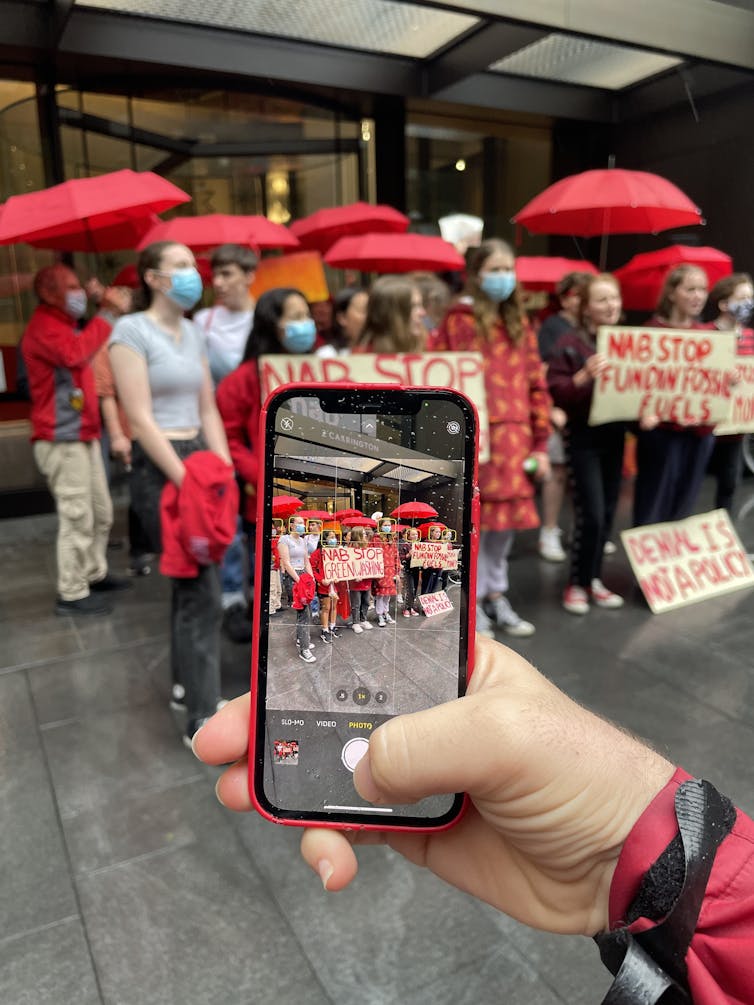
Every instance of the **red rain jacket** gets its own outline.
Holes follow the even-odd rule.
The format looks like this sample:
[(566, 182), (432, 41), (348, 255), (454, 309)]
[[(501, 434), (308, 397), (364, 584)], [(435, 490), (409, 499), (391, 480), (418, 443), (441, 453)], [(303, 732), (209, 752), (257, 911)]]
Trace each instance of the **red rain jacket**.
[(107, 340), (112, 329), (111, 324), (101, 315), (94, 317), (81, 332), (76, 329), (73, 320), (62, 310), (47, 304), (39, 304), (33, 313), (21, 340), (21, 351), (27, 369), (31, 399), (32, 440), (74, 442), (81, 441), (88, 442), (99, 438), (101, 429), (99, 405), (90, 359)]
[(293, 586), (293, 601), (292, 605), (294, 609), (301, 610), (312, 601), (315, 595), (316, 584), (313, 576), (307, 572), (302, 572)]
[(221, 561), (235, 534), (238, 509), (239, 494), (232, 467), (211, 451), (196, 451), (185, 460), (186, 474), (180, 489), (172, 482), (166, 483), (161, 496), (161, 523), (163, 551), (160, 561), (160, 570), (163, 575), (179, 578), (192, 578), (198, 575), (200, 567)]
[[(754, 822), (738, 810), (737, 820), (733, 829), (718, 850), (695, 932), (686, 959), (689, 983), (694, 1005), (743, 1005), (754, 1002)], [(658, 795), (639, 819), (624, 844), (611, 886), (609, 911), (611, 928), (623, 927), (622, 919), (636, 894), (644, 875), (679, 830), (673, 803), (678, 785), (692, 777), (679, 768), (668, 784)], [(652, 928), (656, 922), (640, 918), (630, 926), (630, 931), (639, 932)]]

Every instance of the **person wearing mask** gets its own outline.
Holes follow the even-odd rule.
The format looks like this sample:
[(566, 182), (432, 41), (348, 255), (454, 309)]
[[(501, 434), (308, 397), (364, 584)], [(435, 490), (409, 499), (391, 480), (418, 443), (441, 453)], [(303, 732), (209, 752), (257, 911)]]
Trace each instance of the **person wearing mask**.
[(87, 311), (87, 295), (74, 271), (61, 263), (41, 269), (34, 278), (34, 291), (39, 302), (32, 315), (20, 345), (27, 374), (31, 401), (32, 444), (35, 462), (45, 478), (56, 505), (58, 519), (57, 540), (57, 595), (55, 609), (57, 614), (103, 615), (113, 610), (105, 594), (128, 587), (128, 581), (109, 574), (106, 553), (113, 512), (100, 446), (101, 425), (98, 400), (91, 361), (98, 350), (108, 339), (116, 318), (130, 307), (130, 293), (116, 288), (103, 291), (99, 313), (80, 331), (77, 326)]
[[(545, 560), (558, 563), (566, 560), (566, 554), (562, 545), (559, 522), (566, 489), (566, 461), (562, 431), (567, 417), (556, 404), (551, 411), (552, 432), (548, 441), (548, 456), (550, 461), (551, 477), (544, 482), (541, 489), (542, 509), (542, 522), (539, 538), (539, 554)], [(545, 319), (537, 334), (540, 356), (547, 369), (557, 343), (562, 335), (579, 327), (579, 287), (588, 277), (589, 273), (569, 272), (558, 283), (555, 290), (561, 309)]]
[(216, 385), (240, 363), (252, 324), (254, 311), (254, 300), (250, 292), (258, 262), (256, 254), (249, 248), (234, 244), (224, 244), (212, 251), (211, 259), (214, 306), (196, 311), (194, 319), (205, 337), (208, 361), (213, 380)]
[[(470, 807), (455, 826), (431, 833), (372, 832), (348, 833), (325, 827), (310, 827), (302, 834), (301, 855), (328, 892), (341, 891), (356, 879), (359, 863), (353, 846), (385, 844), (415, 865), (425, 867), (446, 882), (528, 926), (550, 932), (593, 937), (613, 974), (626, 959), (625, 981), (613, 987), (605, 1001), (641, 1003), (672, 1001), (709, 1005), (750, 1002), (754, 979), (754, 821), (708, 783), (696, 780), (639, 739), (574, 702), (521, 657), (497, 643), (477, 637), (474, 669), (466, 696), (414, 714), (396, 716), (375, 730), (352, 778), (360, 797), (377, 807), (413, 803), (432, 794), (468, 792)], [(205, 763), (224, 767), (215, 791), (222, 805), (239, 813), (252, 810), (248, 786), (249, 694), (228, 704), (195, 738), (194, 753)]]
[[(298, 290), (290, 288), (275, 288), (261, 295), (255, 307), (253, 323), (247, 338), (242, 361), (239, 366), (220, 383), (216, 392), (216, 400), (225, 430), (233, 463), (242, 487), (242, 525), (248, 550), (248, 568), (253, 576), (256, 520), (256, 489), (259, 473), (258, 428), (261, 405), (258, 360), (263, 355), (289, 352), (295, 354), (311, 352), (317, 335), (305, 298)], [(226, 607), (225, 622), (229, 635), (239, 641), (247, 641), (251, 636), (251, 617), (245, 597)]]
[(422, 570), (420, 566), (411, 566), (412, 550), (413, 543), (420, 540), (420, 533), (417, 527), (409, 527), (405, 531), (399, 545), (399, 557), (403, 574), (403, 618), (418, 617), (420, 612), (417, 610), (419, 591), (420, 575)]
[(310, 601), (302, 597), (298, 598), (296, 588), (306, 573), (313, 579), (312, 567), (304, 536), (306, 528), (303, 518), (294, 515), (289, 522), (289, 532), (278, 540), (278, 554), (287, 592), (293, 596), (293, 606), (296, 611), (296, 628), (295, 643), (298, 650), (299, 658), (308, 663), (316, 662), (316, 657), (311, 647), (310, 630), (311, 617)]
[(397, 585), (400, 578), (400, 566), (398, 554), (398, 548), (394, 538), (394, 524), (388, 520), (382, 519), (378, 522), (379, 533), (374, 536), (374, 543), (382, 549), (383, 563), (383, 574), (381, 578), (373, 581), (372, 590), (378, 627), (385, 627), (396, 623), (390, 612), (390, 602), (392, 598), (397, 596)]
[[(714, 444), (711, 426), (680, 426), (673, 423), (660, 422), (656, 415), (641, 416), (637, 438), (637, 474), (635, 482), (633, 524), (638, 526), (682, 519), (692, 514)], [(665, 278), (655, 314), (646, 324), (650, 327), (696, 330), (708, 327), (699, 321), (707, 299), (708, 283), (705, 271), (695, 265), (683, 264), (672, 269)]]
[(418, 352), (424, 349), (426, 334), (424, 323), (425, 311), (420, 290), (411, 280), (403, 276), (384, 275), (377, 279), (370, 289), (365, 326), (356, 351), (370, 353)]
[[(183, 316), (201, 297), (202, 283), (192, 252), (182, 244), (164, 241), (151, 244), (142, 251), (137, 266), (144, 309), (117, 321), (110, 340), (110, 357), (119, 400), (123, 403), (134, 440), (130, 481), (132, 503), (155, 553), (163, 551), (160, 506), (163, 489), (169, 481), (180, 489), (186, 475), (186, 462), (195, 452), (209, 450), (227, 464), (231, 463), (226, 437), (216, 404), (202, 329)], [(184, 742), (190, 746), (192, 736), (220, 702), (220, 587), (217, 563), (201, 564), (195, 576), (172, 577), (171, 633), (172, 707), (188, 711)]]
[(508, 244), (498, 239), (487, 239), (469, 253), (465, 293), (449, 311), (429, 346), (435, 350), (480, 352), (485, 359), (484, 373), (489, 422), (490, 460), (479, 468), (481, 512), (477, 578), (477, 632), (492, 635), (496, 625), (511, 636), (524, 637), (534, 634), (534, 626), (519, 616), (508, 601), (508, 558), (516, 530), (539, 527), (534, 484), (523, 468), (529, 458), (536, 460), (536, 478), (544, 480), (550, 475), (547, 443), (551, 428), (549, 418), (551, 403), (535, 335), (528, 324), (517, 289), (514, 253)]
[[(754, 330), (748, 327), (754, 308), (754, 289), (751, 276), (746, 273), (734, 273), (718, 281), (710, 292), (708, 304), (714, 316), (712, 327), (719, 331), (733, 331), (736, 335), (736, 350), (738, 356), (747, 357), (754, 355)], [(742, 433), (715, 437), (711, 467), (716, 479), (715, 508), (725, 508), (732, 516), (733, 498), (742, 476)]]
[(604, 585), (600, 577), (605, 543), (611, 530), (620, 488), (626, 424), (619, 422), (590, 426), (588, 421), (595, 378), (607, 367), (605, 356), (596, 352), (596, 332), (601, 325), (617, 325), (623, 308), (618, 281), (610, 273), (587, 277), (579, 291), (579, 327), (561, 337), (551, 355), (548, 370), (548, 382), (553, 401), (566, 412), (568, 419), (564, 432), (565, 449), (573, 492), (574, 526), (569, 582), (563, 596), (563, 608), (571, 613), (580, 615), (587, 614), (591, 602), (602, 608), (615, 609), (623, 606), (623, 599)]
[(319, 601), (319, 613), (321, 629), (320, 639), (329, 646), (341, 634), (337, 626), (338, 605), (345, 593), (345, 587), (343, 583), (324, 579), (324, 567), (323, 563), (324, 553), (338, 546), (338, 537), (335, 529), (329, 529), (324, 531), (321, 544), (310, 555), (310, 562), (313, 574), (317, 584), (317, 590)]
[(349, 355), (361, 337), (365, 324), (369, 294), (367, 290), (356, 286), (345, 288), (335, 295), (333, 303), (333, 316), (332, 337), (330, 342), (316, 349), (315, 354), (323, 358)]

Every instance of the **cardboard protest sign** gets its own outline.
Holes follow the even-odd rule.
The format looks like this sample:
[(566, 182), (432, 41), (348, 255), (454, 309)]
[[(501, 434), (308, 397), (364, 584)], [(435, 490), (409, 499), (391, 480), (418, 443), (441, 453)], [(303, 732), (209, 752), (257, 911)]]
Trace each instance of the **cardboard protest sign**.
[(429, 352), (409, 354), (355, 354), (333, 358), (322, 358), (312, 355), (276, 355), (262, 356), (259, 361), (261, 396), (263, 402), (270, 392), (281, 385), (297, 382), (311, 382), (333, 384), (345, 382), (412, 386), (454, 389), (464, 394), (475, 404), (479, 419), (480, 463), (489, 460), (489, 426), (484, 380), (484, 364), (482, 354), (470, 352)]
[(731, 389), (730, 411), (726, 419), (715, 427), (714, 431), (715, 435), (728, 435), (742, 433), (754, 432), (754, 357), (736, 357), (735, 375), (738, 379)]
[(453, 605), (445, 592), (443, 590), (433, 593), (420, 595), (418, 599), (422, 608), (423, 613), (428, 617), (432, 617), (453, 610)]
[(754, 586), (754, 570), (725, 510), (721, 509), (680, 521), (633, 528), (620, 534), (637, 581), (653, 613), (660, 613), (743, 588)]
[(446, 562), (451, 560), (451, 553), (455, 551), (450, 543), (439, 541), (418, 541), (412, 543), (410, 567), (444, 568)]
[(348, 580), (360, 580), (374, 578), (382, 578), (384, 570), (383, 548), (370, 546), (364, 548), (342, 547), (333, 547), (322, 549), (323, 579), (332, 582)]
[(451, 547), (443, 562), (442, 569), (444, 571), (454, 571), (458, 569), (459, 563), (460, 549), (454, 548)]
[(597, 351), (607, 356), (608, 366), (595, 380), (589, 422), (594, 425), (621, 420), (635, 420), (644, 415), (658, 415), (661, 421), (687, 426), (712, 425), (728, 418), (731, 398), (731, 380), (736, 362), (734, 333), (728, 332), (602, 326), (597, 332)]

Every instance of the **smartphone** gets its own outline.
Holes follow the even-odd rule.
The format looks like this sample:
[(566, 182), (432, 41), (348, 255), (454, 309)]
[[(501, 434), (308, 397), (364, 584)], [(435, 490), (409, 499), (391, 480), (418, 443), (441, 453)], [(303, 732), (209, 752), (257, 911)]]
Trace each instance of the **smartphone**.
[[(358, 797), (352, 774), (377, 727), (388, 719), (463, 696), (473, 659), (478, 493), (476, 486), (477, 420), (473, 403), (455, 390), (365, 385), (287, 385), (272, 394), (263, 407), (260, 432), (264, 458), (263, 484), (258, 501), (252, 666), (249, 783), (252, 801), (261, 815), (280, 823), (358, 828), (432, 830), (452, 825), (463, 810), (462, 793), (437, 795), (414, 804), (376, 807)], [(430, 535), (427, 528), (439, 524), (450, 533)]]

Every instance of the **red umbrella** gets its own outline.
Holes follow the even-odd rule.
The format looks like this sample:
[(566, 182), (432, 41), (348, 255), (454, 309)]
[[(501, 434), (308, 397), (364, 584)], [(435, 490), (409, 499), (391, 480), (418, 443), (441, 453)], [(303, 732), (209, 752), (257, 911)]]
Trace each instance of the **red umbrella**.
[(679, 264), (693, 264), (704, 270), (707, 275), (710, 286), (733, 271), (732, 258), (723, 252), (711, 247), (692, 247), (681, 245), (674, 245), (655, 251), (636, 255), (625, 265), (614, 272), (621, 285), (624, 306), (632, 310), (652, 310), (656, 307), (664, 279), (668, 272)]
[[(159, 220), (154, 213), (147, 216), (132, 220), (104, 226), (89, 227), (79, 233), (62, 236), (42, 237), (25, 242), (39, 248), (62, 251), (98, 253), (112, 251), (133, 249), (140, 240)], [(0, 226), (2, 219), (2, 212), (0, 208)]]
[(410, 501), (400, 505), (390, 513), (392, 517), (403, 519), (419, 519), (434, 518), (438, 516), (438, 512), (429, 504), (417, 501)]
[(441, 531), (447, 529), (447, 525), (439, 521), (431, 521), (420, 524), (418, 528), (422, 538), (427, 539), (429, 535), (429, 530), (433, 527), (438, 527)]
[(344, 518), (356, 516), (360, 517), (364, 516), (363, 512), (357, 509), (351, 508), (345, 508), (334, 513), (333, 515), (336, 520), (342, 520)]
[(368, 527), (376, 529), (377, 525), (376, 521), (369, 517), (361, 515), (363, 516), (356, 516), (346, 517), (340, 520), (341, 525), (344, 527)]
[(402, 273), (420, 270), (433, 271), (461, 271), (465, 266), (464, 259), (452, 245), (439, 237), (405, 233), (401, 234), (367, 234), (355, 237), (344, 237), (337, 241), (324, 257), (326, 264), (336, 268), (351, 268), (366, 272), (389, 273)]
[(323, 521), (332, 519), (333, 515), (326, 511), (322, 510), (298, 510), (295, 515), (302, 517), (307, 520), (318, 520)]
[(408, 229), (409, 223), (408, 217), (387, 205), (374, 205), (363, 202), (357, 202), (344, 206), (323, 209), (291, 224), (290, 231), (300, 242), (304, 248), (326, 252), (340, 237), (378, 233), (403, 233)]
[[(139, 285), (139, 281), (137, 272), (137, 268), (135, 264), (131, 264), (124, 267), (120, 270), (112, 281), (112, 286), (123, 286), (136, 289)], [(212, 281), (212, 270), (210, 261), (206, 258), (198, 257), (196, 261), (197, 268), (201, 276), (204, 287), (210, 286)]]
[[(66, 250), (113, 250), (134, 245), (118, 243), (124, 239), (119, 227), (132, 228), (135, 222), (190, 200), (190, 196), (165, 179), (151, 172), (134, 172), (129, 168), (94, 177), (73, 179), (47, 189), (10, 197), (0, 210), (0, 244), (24, 242), (43, 247), (62, 247)], [(117, 242), (98, 249), (96, 234), (109, 232), (117, 237)]]
[(671, 228), (703, 223), (701, 212), (681, 190), (668, 180), (647, 172), (610, 168), (588, 171), (562, 179), (541, 192), (513, 217), (513, 221), (533, 233), (576, 235), (585, 237), (621, 233), (653, 233)]
[(203, 251), (227, 243), (251, 246), (257, 249), (282, 248), (295, 249), (299, 247), (299, 241), (287, 228), (258, 215), (209, 214), (200, 216), (185, 216), (159, 222), (142, 240), (136, 250), (140, 250), (155, 241), (168, 240), (184, 244), (195, 251)]
[(303, 503), (300, 499), (290, 496), (283, 495), (273, 497), (272, 502), (272, 511), (273, 517), (284, 519), (292, 515), (303, 507)]
[(597, 274), (598, 270), (592, 263), (586, 260), (575, 260), (559, 257), (533, 256), (529, 257), (521, 256), (516, 259), (515, 270), (518, 282), (528, 290), (554, 292), (557, 284), (566, 274), (573, 272), (581, 272), (593, 274)]

